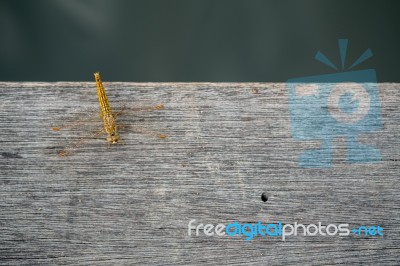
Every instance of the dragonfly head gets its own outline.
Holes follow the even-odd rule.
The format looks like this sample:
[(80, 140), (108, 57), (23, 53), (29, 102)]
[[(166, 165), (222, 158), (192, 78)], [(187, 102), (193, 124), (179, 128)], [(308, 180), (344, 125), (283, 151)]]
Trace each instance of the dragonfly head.
[(116, 144), (120, 138), (118, 134), (116, 133), (110, 133), (112, 134), (108, 134), (107, 137), (107, 141), (111, 144)]

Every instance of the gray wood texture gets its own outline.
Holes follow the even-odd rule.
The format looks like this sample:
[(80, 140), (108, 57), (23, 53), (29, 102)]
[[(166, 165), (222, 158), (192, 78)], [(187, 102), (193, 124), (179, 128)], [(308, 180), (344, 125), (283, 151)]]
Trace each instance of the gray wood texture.
[[(318, 142), (296, 142), (291, 136), (287, 94), (285, 84), (259, 83), (104, 83), (111, 105), (134, 107), (164, 103), (164, 110), (127, 112), (119, 119), (127, 126), (120, 129), (122, 142), (112, 146), (107, 145), (105, 136), (90, 139), (70, 156), (62, 158), (56, 152), (86, 133), (83, 126), (58, 132), (52, 131), (50, 127), (85, 119), (89, 109), (98, 107), (94, 82), (74, 83), (3, 83), (0, 87), (0, 263), (4, 265), (236, 265), (337, 265), (341, 264), (400, 265), (399, 175), (400, 171), (400, 84), (379, 84), (383, 129), (378, 132), (361, 135), (362, 141), (373, 145), (382, 151), (382, 162), (373, 164), (350, 164), (345, 162), (346, 144), (340, 137), (334, 141), (333, 167), (322, 169), (307, 169), (298, 167), (297, 158), (304, 149), (318, 146)], [(379, 225), (384, 228), (384, 237), (339, 237), (305, 236), (289, 237), (284, 241), (277, 237), (256, 237), (249, 242), (242, 237), (188, 236), (188, 222), (196, 218), (196, 223), (263, 222), (305, 223), (348, 223), (352, 226)], [(94, 115), (94, 122), (88, 122), (90, 129), (101, 125), (99, 116)], [(166, 139), (157, 138), (151, 131), (168, 134)], [(263, 192), (269, 196), (267, 203), (260, 200)]]

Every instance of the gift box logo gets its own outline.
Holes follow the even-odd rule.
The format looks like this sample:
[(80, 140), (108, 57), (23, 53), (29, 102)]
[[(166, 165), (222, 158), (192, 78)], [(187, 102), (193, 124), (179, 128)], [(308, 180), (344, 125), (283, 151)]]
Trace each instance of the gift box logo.
[[(301, 167), (312, 168), (330, 167), (332, 163), (332, 140), (336, 137), (345, 137), (347, 141), (347, 163), (366, 163), (379, 162), (381, 158), (380, 151), (372, 146), (359, 143), (358, 139), (359, 135), (380, 130), (382, 126), (380, 110), (380, 103), (377, 86), (376, 72), (372, 69), (354, 71), (350, 70), (372, 56), (372, 51), (368, 49), (345, 71), (345, 62), (348, 39), (339, 39), (339, 47), (342, 71), (331, 74), (290, 79), (286, 82), (291, 122), (291, 129), (293, 138), (301, 141), (320, 140), (320, 145), (319, 149), (307, 150), (300, 155), (298, 163)], [(339, 70), (324, 54), (318, 51), (315, 58), (334, 69)]]

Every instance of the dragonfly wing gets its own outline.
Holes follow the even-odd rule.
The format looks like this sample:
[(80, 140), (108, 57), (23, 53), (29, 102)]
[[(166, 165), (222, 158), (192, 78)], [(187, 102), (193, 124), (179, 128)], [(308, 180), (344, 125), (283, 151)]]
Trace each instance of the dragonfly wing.
[(135, 133), (139, 133), (153, 137), (157, 138), (164, 139), (168, 137), (167, 135), (158, 131), (148, 129), (148, 128), (136, 125), (122, 124), (118, 126), (118, 128), (124, 131), (130, 131)]
[(58, 155), (62, 157), (68, 156), (74, 153), (78, 148), (82, 146), (87, 142), (92, 139), (96, 138), (104, 134), (105, 134), (104, 128), (99, 130), (95, 131), (88, 135), (84, 137), (81, 137), (74, 141), (68, 145), (65, 146), (62, 150), (58, 152)]
[[(163, 104), (156, 104), (154, 105), (129, 107), (125, 105), (118, 107), (114, 113), (117, 119), (117, 128), (123, 132), (129, 132), (127, 131), (144, 134), (149, 136), (163, 139), (167, 137), (167, 135), (157, 131), (151, 130), (143, 126), (138, 123), (137, 119), (133, 119), (133, 117), (137, 117), (138, 115), (146, 112), (157, 111), (161, 110), (165, 108)], [(138, 119), (142, 125), (146, 119), (141, 118), (143, 119)]]
[(62, 124), (58, 124), (58, 126), (55, 122), (51, 127), (52, 130), (55, 131), (65, 130), (72, 129), (84, 126), (87, 124), (95, 123), (97, 120), (97, 122), (101, 122), (101, 114), (98, 109), (99, 108), (90, 107), (83, 110), (79, 111), (79, 113), (73, 116), (69, 116), (61, 119), (63, 122)]
[(147, 106), (143, 106), (129, 107), (125, 105), (120, 106), (116, 108), (115, 109), (114, 115), (116, 116), (127, 115), (136, 115), (142, 112), (146, 112), (153, 111), (161, 110), (165, 108), (163, 104), (155, 104), (157, 105)]

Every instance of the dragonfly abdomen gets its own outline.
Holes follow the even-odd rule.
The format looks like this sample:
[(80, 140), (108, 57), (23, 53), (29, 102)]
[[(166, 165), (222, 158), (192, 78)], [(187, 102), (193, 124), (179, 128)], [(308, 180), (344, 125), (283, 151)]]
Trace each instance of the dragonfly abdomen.
[(114, 115), (112, 113), (105, 90), (100, 77), (100, 75), (97, 71), (97, 73), (94, 73), (98, 95), (98, 98), (100, 105), (105, 132), (107, 133), (107, 141), (112, 144), (116, 143), (119, 139), (119, 134), (118, 136), (116, 122)]

